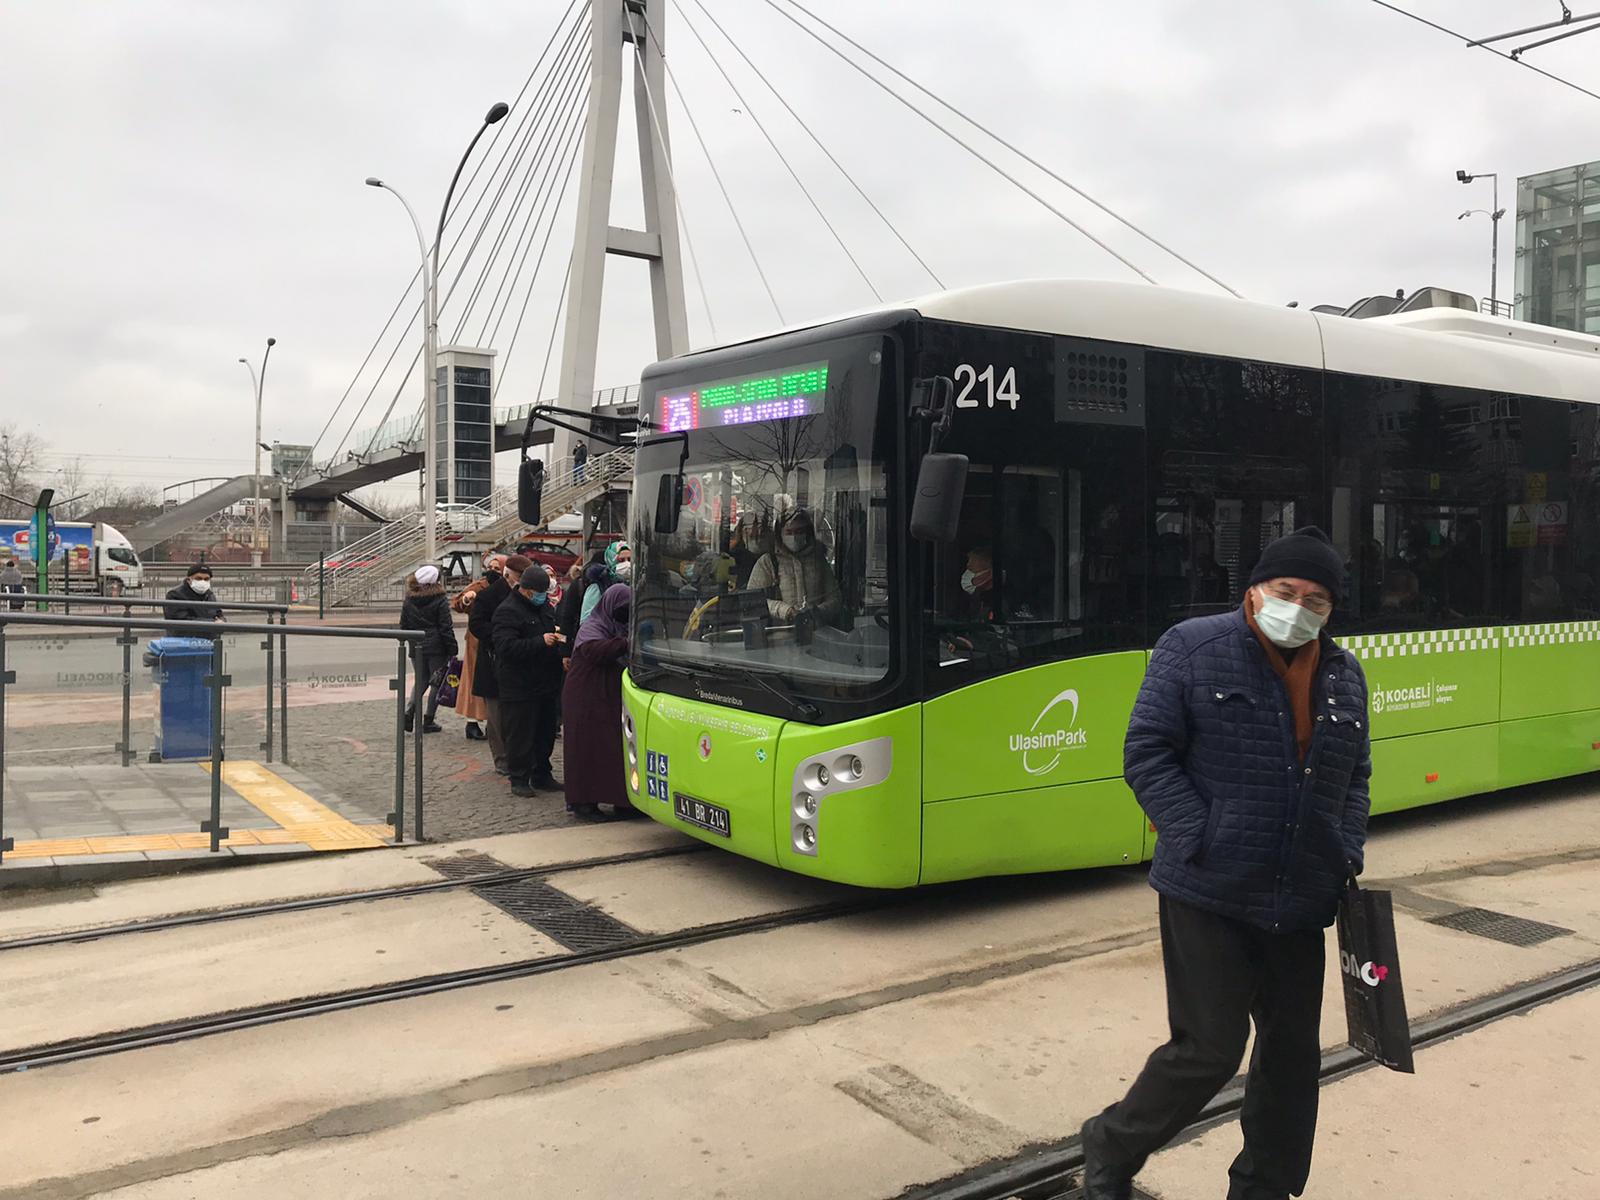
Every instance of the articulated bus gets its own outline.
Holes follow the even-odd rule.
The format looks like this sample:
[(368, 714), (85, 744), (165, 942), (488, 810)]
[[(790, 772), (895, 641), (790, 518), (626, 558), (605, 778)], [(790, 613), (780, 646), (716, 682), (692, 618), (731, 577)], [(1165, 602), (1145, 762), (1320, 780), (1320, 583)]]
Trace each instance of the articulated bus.
[[(1147, 860), (1155, 837), (1121, 775), (1125, 727), (1155, 639), (1178, 620), (1237, 607), (1264, 543), (1303, 524), (1320, 525), (1348, 561), (1349, 587), (1329, 629), (1357, 655), (1369, 679), (1375, 813), (1600, 769), (1600, 338), (1439, 307), (1365, 320), (1136, 285), (1037, 281), (955, 291), (663, 362), (644, 373), (634, 487), (634, 629), (622, 716), (629, 799), (645, 814), (731, 851), (796, 872), (877, 888)], [(913, 501), (952, 485), (948, 473), (929, 486), (925, 465), (956, 452), (969, 460), (942, 532), (911, 536)]]

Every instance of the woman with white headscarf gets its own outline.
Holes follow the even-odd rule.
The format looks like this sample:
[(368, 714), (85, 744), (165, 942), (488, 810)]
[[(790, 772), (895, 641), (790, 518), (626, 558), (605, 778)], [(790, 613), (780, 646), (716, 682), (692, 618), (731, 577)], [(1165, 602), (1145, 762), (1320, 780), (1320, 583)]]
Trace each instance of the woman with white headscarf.
[[(421, 631), (424, 635), (422, 641), (409, 644), (411, 663), (417, 679), (423, 681), (428, 693), (423, 726), (424, 732), (440, 732), (442, 727), (435, 722), (438, 705), (438, 690), (443, 681), (445, 670), (458, 647), (450, 606), (437, 566), (425, 565), (407, 579), (407, 593), (400, 620), (400, 629)], [(405, 730), (412, 731), (416, 692), (413, 688), (413, 697), (405, 712)]]

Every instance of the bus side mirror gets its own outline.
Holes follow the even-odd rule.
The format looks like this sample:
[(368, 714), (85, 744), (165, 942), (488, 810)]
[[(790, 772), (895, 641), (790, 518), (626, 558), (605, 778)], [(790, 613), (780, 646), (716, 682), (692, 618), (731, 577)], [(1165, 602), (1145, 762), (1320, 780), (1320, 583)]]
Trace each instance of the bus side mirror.
[(949, 453), (930, 453), (923, 458), (917, 480), (910, 522), (910, 532), (914, 538), (924, 541), (946, 543), (956, 539), (964, 498), (968, 464), (968, 456)]
[(538, 527), (542, 518), (542, 489), (544, 478), (544, 463), (536, 459), (524, 459), (519, 465), (517, 509), (519, 520), (529, 526)]
[(683, 484), (682, 476), (677, 475), (663, 475), (658, 481), (658, 489), (654, 515), (653, 527), (655, 532), (668, 535), (677, 533), (681, 511)]

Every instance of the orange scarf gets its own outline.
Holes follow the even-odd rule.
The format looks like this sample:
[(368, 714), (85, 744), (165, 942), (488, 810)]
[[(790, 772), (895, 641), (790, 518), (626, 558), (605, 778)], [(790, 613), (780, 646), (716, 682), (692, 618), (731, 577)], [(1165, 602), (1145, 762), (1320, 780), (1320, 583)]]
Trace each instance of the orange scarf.
[(1315, 639), (1301, 647), (1287, 651), (1270, 641), (1262, 632), (1255, 619), (1257, 605), (1256, 592), (1252, 589), (1245, 595), (1244, 610), (1247, 622), (1262, 646), (1274, 671), (1283, 682), (1291, 704), (1300, 759), (1304, 760), (1312, 738), (1312, 685), (1320, 657), (1320, 639)]

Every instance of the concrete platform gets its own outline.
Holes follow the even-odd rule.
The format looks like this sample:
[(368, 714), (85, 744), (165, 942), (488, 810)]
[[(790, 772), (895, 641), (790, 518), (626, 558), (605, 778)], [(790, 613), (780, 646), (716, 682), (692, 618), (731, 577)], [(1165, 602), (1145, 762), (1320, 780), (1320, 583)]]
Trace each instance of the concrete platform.
[(210, 835), (199, 828), (211, 815), (210, 763), (135, 763), (128, 766), (72, 764), (8, 767), (5, 774), (6, 832), (16, 843), (0, 863), (0, 888), (132, 876), (209, 862), (383, 847), (393, 833), (370, 802), (351, 801), (286, 765), (234, 760), (223, 763), (222, 825), (231, 832), (216, 855), (210, 851)]
[[(903, 1189), (1063, 1137), (1122, 1090), (1166, 1030), (1152, 896), (1141, 871), (1122, 869), (945, 888), (887, 910), (0, 1077), (0, 1127), (27, 1127), (8, 1151), (0, 1197), (893, 1197)], [(1416, 1080), (1370, 1071), (1331, 1088), (1309, 1196), (1436, 1199), (1600, 1195), (1584, 1189), (1594, 1139), (1572, 1114), (1593, 1114), (1600, 1089), (1588, 1069), (1593, 1009), (1537, 1036), (1515, 1037), (1522, 1018), (1423, 1052)], [(1587, 780), (1375, 823), (1368, 868), (1394, 885), (1411, 1014), (1417, 1019), (1519, 981), (1600, 957), (1600, 802)], [(70, 948), (46, 966), (26, 966), (33, 950), (0, 964), (31, 979), (10, 1018), (36, 1035), (487, 958), (499, 923), (461, 905), (420, 917), (399, 937), (379, 908), (358, 920), (249, 923)], [(562, 874), (571, 889), (630, 922), (768, 909), (790, 893), (791, 880), (712, 853)], [(1238, 1132), (1228, 1127), (1152, 1161), (1145, 1184), (1163, 1200), (1217, 1195)], [(642, 823), (526, 835), (492, 851), (500, 861), (565, 862), (661, 834)], [(325, 888), (357, 862), (370, 874), (420, 870), (420, 859), (451, 847), (224, 872), (278, 888)], [(222, 877), (121, 884), (69, 906), (93, 919), (205, 902), (201, 888)], [(1532, 947), (1491, 940), (1430, 922), (1465, 905), (1530, 917), (1570, 930)], [(1323, 1042), (1345, 1041), (1337, 978), (1330, 973)], [(140, 997), (124, 1012), (97, 993), (181, 991)], [(141, 967), (137, 947), (158, 945), (166, 971)], [(4, 920), (41, 923), (32, 907)]]

